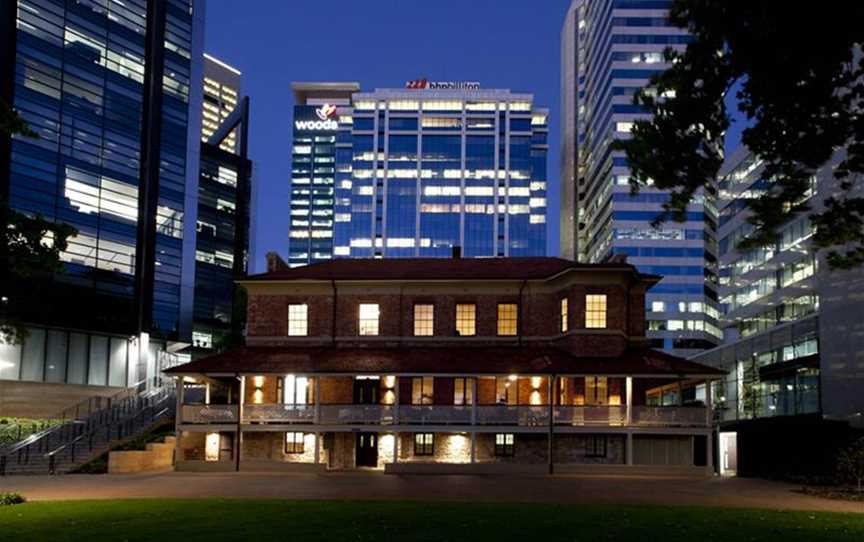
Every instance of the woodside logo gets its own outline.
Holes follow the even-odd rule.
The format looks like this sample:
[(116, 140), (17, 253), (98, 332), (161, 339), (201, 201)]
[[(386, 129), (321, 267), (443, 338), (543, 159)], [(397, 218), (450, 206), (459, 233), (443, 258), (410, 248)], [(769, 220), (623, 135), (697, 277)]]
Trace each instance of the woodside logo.
[(336, 106), (331, 104), (325, 104), (320, 107), (315, 109), (315, 113), (319, 120), (295, 120), (295, 127), (297, 130), (316, 131), (333, 131), (338, 130), (338, 123), (334, 118), (336, 115)]

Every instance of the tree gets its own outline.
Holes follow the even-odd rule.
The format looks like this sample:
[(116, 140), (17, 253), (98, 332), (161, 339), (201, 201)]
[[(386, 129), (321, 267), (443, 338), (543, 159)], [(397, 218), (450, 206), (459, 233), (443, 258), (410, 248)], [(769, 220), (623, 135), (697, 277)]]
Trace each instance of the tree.
[(849, 446), (841, 451), (838, 456), (837, 465), (838, 471), (841, 481), (855, 483), (857, 488), (858, 494), (864, 492), (864, 437), (858, 439)]
[[(76, 235), (78, 230), (66, 224), (50, 222), (40, 215), (30, 216), (12, 209), (6, 201), (0, 200), (0, 221), (2, 236), (0, 240), (0, 261), (2, 277), (0, 288), (0, 339), (7, 343), (21, 343), (27, 336), (27, 327), (9, 312), (10, 297), (25, 295), (19, 288), (20, 279), (28, 279), (36, 275), (62, 272), (64, 268), (59, 256), (67, 247), (69, 237)], [(38, 137), (10, 106), (0, 99), (0, 137), (10, 137), (14, 135), (29, 137)]]
[(839, 151), (840, 161), (834, 171), (841, 192), (825, 199), (824, 208), (809, 215), (815, 228), (814, 246), (828, 249), (828, 264), (834, 268), (851, 268), (864, 264), (864, 199), (851, 192), (864, 170), (864, 58), (861, 46), (864, 42), (864, 2), (838, 2), (815, 9), (811, 4), (754, 0), (733, 3), (727, 0), (675, 0), (670, 12), (671, 21), (694, 36), (683, 53), (669, 49), (663, 54), (671, 66), (634, 95), (634, 104), (643, 106), (653, 119), (635, 121), (631, 139), (615, 142), (614, 148), (625, 151), (632, 173), (630, 181), (633, 192), (652, 181), (657, 188), (673, 192), (656, 224), (670, 218), (682, 222), (687, 205), (699, 189), (711, 186), (723, 161), (723, 137), (731, 122), (724, 100), (733, 87), (740, 87), (735, 96), (738, 108), (752, 124), (742, 132), (742, 143), (764, 161), (766, 177), (773, 179), (772, 188), (757, 198), (748, 201), (754, 231), (739, 247), (743, 249), (773, 244), (780, 226), (797, 216), (812, 210), (806, 201), (811, 177)]

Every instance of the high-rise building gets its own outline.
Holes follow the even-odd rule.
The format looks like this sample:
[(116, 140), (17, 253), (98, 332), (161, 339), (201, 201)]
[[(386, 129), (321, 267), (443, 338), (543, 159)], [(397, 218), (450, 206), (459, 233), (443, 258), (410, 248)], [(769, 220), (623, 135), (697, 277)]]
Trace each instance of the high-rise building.
[[(72, 225), (77, 231), (62, 254), (66, 272), (9, 284), (7, 312), (31, 328), (25, 343), (0, 346), (0, 379), (122, 387), (157, 377), (160, 367), (172, 362), (175, 345), (191, 342), (195, 244), (194, 202), (197, 195), (202, 81), (203, 3), (197, 0), (128, 0), (120, 2), (21, 0), (1, 2), (0, 97), (15, 108), (39, 138), (0, 136), (0, 196), (16, 211)], [(31, 287), (40, 290), (39, 303), (20, 295)]]
[[(240, 342), (245, 308), (243, 303), (236, 303), (238, 294), (234, 280), (246, 275), (248, 268), (250, 240), (250, 203), (252, 191), (252, 164), (248, 157), (249, 97), (240, 95), (240, 71), (211, 56), (204, 55), (204, 120), (201, 149), (197, 207), (196, 237), (195, 298), (193, 317), (192, 353), (196, 355), (209, 353)], [(214, 128), (207, 125), (207, 114), (218, 113), (218, 125)]]
[[(534, 107), (533, 95), (501, 89), (481, 89), (478, 83), (431, 82), (418, 79), (399, 89), (379, 89), (369, 92), (345, 89), (346, 104), (323, 98), (295, 119), (295, 130), (319, 130), (294, 142), (291, 247), (311, 247), (291, 251), (289, 264), (296, 265), (328, 258), (320, 247), (332, 248), (332, 257), (450, 257), (456, 249), (467, 257), (539, 256), (546, 253), (546, 177), (548, 110)], [(308, 171), (315, 169), (310, 188)]]
[(687, 33), (668, 22), (669, 0), (574, 0), (567, 14), (562, 32), (562, 85), (561, 254), (583, 262), (599, 262), (616, 255), (624, 255), (643, 272), (664, 276), (663, 281), (652, 289), (647, 296), (648, 334), (656, 347), (681, 355), (691, 355), (719, 343), (716, 261), (716, 210), (711, 190), (699, 193), (688, 209), (685, 223), (669, 221), (656, 228), (651, 225), (670, 195), (649, 186), (632, 196), (628, 183), (630, 172), (624, 152), (611, 149), (612, 142), (629, 137), (634, 120), (649, 117), (642, 108), (632, 103), (633, 92), (647, 84), (651, 76), (669, 67), (663, 57), (664, 48), (683, 49), (690, 38)]
[[(765, 175), (763, 162), (744, 146), (728, 157), (720, 173), (720, 294), (725, 344), (696, 356), (692, 359), (726, 370), (726, 378), (715, 384), (714, 401), (720, 433), (720, 468), (752, 475), (769, 475), (776, 471), (800, 473), (800, 464), (819, 465), (841, 426), (836, 422), (850, 422), (864, 425), (864, 374), (860, 371), (864, 363), (864, 309), (860, 304), (864, 270), (831, 270), (825, 260), (825, 251), (814, 251), (811, 242), (813, 228), (805, 212), (781, 227), (773, 245), (740, 251), (737, 245), (753, 231), (747, 201), (759, 197), (771, 190), (772, 180)], [(832, 174), (836, 162), (823, 167), (812, 180), (807, 203), (818, 212), (826, 195), (836, 193), (838, 186)], [(794, 448), (795, 467), (778, 458), (777, 450)], [(787, 431), (790, 421), (797, 425), (794, 434)]]
[(292, 162), (290, 209), (289, 264), (294, 266), (328, 260), (333, 257), (334, 201), (334, 184), (337, 156), (337, 135), (342, 153), (350, 153), (350, 133), (339, 132), (337, 108), (350, 112), (351, 95), (360, 88), (358, 83), (321, 82), (317, 83), (292, 83), (292, 89), (294, 94)]
[[(206, 142), (220, 127), (237, 106), (241, 90), (241, 72), (235, 68), (212, 56), (204, 53), (204, 72), (203, 103), (201, 137), (202, 142)], [(229, 152), (234, 152), (237, 144), (237, 132), (233, 130), (228, 133), (220, 144), (220, 148)]]

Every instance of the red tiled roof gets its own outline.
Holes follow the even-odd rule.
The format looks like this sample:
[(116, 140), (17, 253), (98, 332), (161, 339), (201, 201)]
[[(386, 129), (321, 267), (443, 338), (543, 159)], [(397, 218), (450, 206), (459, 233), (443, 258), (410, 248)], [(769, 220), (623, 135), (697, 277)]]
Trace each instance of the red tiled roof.
[[(527, 280), (548, 278), (569, 269), (620, 270), (636, 272), (634, 265), (620, 262), (612, 262), (597, 264), (583, 264), (559, 258), (547, 257), (523, 257), (519, 258), (404, 258), (382, 259), (336, 259), (294, 268), (286, 268), (250, 276), (243, 280), (254, 281), (281, 280)], [(642, 275), (647, 278), (652, 276)]]
[(707, 376), (722, 375), (723, 371), (650, 349), (630, 348), (619, 358), (582, 358), (551, 347), (439, 347), (417, 348), (400, 347), (382, 348), (332, 347), (242, 347), (165, 370), (169, 374), (208, 374), (227, 373), (266, 374), (312, 373), (457, 374), (577, 374), (695, 375)]

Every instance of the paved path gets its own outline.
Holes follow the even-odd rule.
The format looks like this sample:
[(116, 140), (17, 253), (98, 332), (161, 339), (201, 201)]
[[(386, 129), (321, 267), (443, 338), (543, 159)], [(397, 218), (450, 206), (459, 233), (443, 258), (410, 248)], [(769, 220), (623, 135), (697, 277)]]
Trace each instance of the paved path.
[(114, 475), (13, 476), (0, 479), (0, 491), (18, 491), (30, 500), (129, 498), (135, 497), (188, 498), (216, 497), (233, 498), (415, 500), (487, 501), (683, 505), (860, 512), (864, 514), (864, 503), (828, 500), (795, 493), (793, 485), (745, 478), (671, 479), (630, 476), (494, 476), (388, 475), (372, 472), (308, 474), (262, 473), (168, 473), (158, 474)]

